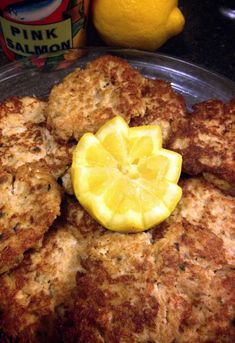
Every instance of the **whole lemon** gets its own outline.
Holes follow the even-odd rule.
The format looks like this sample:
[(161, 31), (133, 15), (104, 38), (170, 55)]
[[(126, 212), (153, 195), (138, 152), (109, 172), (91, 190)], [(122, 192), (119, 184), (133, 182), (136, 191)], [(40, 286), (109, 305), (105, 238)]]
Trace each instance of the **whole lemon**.
[(165, 43), (169, 38), (181, 32), (183, 28), (185, 20), (183, 15), (179, 9), (177, 0), (111, 0), (93, 0), (92, 13), (94, 26), (101, 37), (108, 45), (141, 49), (148, 50), (155, 50)]

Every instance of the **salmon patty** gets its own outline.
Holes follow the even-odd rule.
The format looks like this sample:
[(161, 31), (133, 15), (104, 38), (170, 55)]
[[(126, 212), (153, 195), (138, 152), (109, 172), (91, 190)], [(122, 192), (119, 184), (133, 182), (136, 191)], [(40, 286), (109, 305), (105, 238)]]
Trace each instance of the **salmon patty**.
[(32, 248), (38, 248), (41, 244), (44, 235), (60, 212), (61, 191), (56, 181), (46, 166), (42, 166), (41, 163), (24, 164), (13, 172), (0, 169), (0, 261), (0, 273), (7, 272), (21, 262), (26, 251)]
[(127, 62), (115, 56), (105, 55), (94, 60), (86, 65), (85, 69), (77, 69), (71, 73), (60, 83), (52, 88), (49, 98), (47, 110), (48, 116), (48, 126), (59, 140), (67, 141), (73, 139), (77, 140), (86, 132), (95, 132), (108, 120), (117, 115), (122, 115), (128, 123), (131, 117), (139, 116), (143, 116), (145, 111), (145, 107), (141, 97), (141, 86), (143, 79), (140, 73), (136, 70)]
[(45, 125), (46, 121), (46, 113), (45, 115), (46, 102), (40, 100), (34, 97), (13, 97), (0, 104), (0, 164), (5, 167), (14, 171), (20, 166), (26, 163), (30, 163), (38, 161), (44, 161), (48, 166), (52, 174), (57, 177), (62, 175), (71, 161), (71, 157), (70, 148), (66, 145), (60, 145), (49, 132)]
[[(151, 342), (166, 343), (174, 341), (178, 343), (211, 341), (220, 343), (231, 342), (235, 337), (234, 327), (232, 323), (235, 313), (235, 302), (233, 288), (235, 280), (235, 274), (233, 268), (235, 257), (231, 248), (234, 244), (234, 228), (232, 220), (235, 203), (234, 199), (225, 195), (201, 178), (182, 180), (183, 196), (179, 206), (169, 219), (160, 225), (148, 231), (135, 234), (122, 234), (104, 229), (71, 197), (64, 203), (62, 216), (47, 235), (41, 250), (28, 254), (22, 264), (12, 272), (1, 276), (0, 283), (1, 331), (15, 342), (86, 342), (97, 343), (108, 341), (114, 343)], [(225, 235), (223, 231), (225, 227), (229, 234)]]
[(176, 93), (169, 82), (161, 80), (154, 80), (145, 78), (141, 90), (143, 100), (146, 108), (145, 113), (143, 117), (135, 117), (131, 119), (130, 126), (151, 125), (160, 125), (162, 131), (163, 141), (163, 145), (166, 147), (170, 138), (183, 124), (186, 120), (187, 113), (186, 109), (186, 105), (184, 100), (182, 96)]
[(172, 137), (169, 147), (178, 152), (183, 156), (183, 171), (191, 175), (197, 175), (203, 173), (208, 180), (229, 194), (235, 195), (235, 106), (235, 98), (227, 103), (217, 100), (211, 100), (194, 105), (193, 110), (185, 124), (180, 127)]
[(60, 327), (63, 322), (67, 320), (67, 313), (73, 302), (73, 292), (76, 292), (76, 275), (78, 271), (84, 271), (80, 261), (86, 250), (87, 242), (94, 239), (106, 230), (97, 224), (79, 205), (77, 201), (65, 197), (62, 208), (62, 215), (53, 224), (49, 231), (45, 235), (41, 249), (26, 252), (24, 259), (20, 265), (13, 270), (0, 276), (0, 331), (7, 342), (42, 343), (57, 343), (61, 342), (61, 336)]
[(235, 313), (235, 295), (233, 289), (235, 282), (235, 273), (233, 268), (235, 260), (234, 244), (235, 240), (234, 216), (235, 200), (225, 195), (202, 178), (186, 179), (181, 183), (183, 190), (183, 196), (178, 207), (169, 219), (160, 225), (146, 232), (135, 234), (121, 234), (107, 231), (88, 242), (81, 261), (83, 270), (77, 273), (77, 291), (74, 301), (74, 307), (70, 314), (70, 325), (64, 329), (64, 342), (94, 343), (107, 342), (131, 343), (135, 342), (182, 343), (214, 342), (229, 343), (235, 338), (233, 320)]

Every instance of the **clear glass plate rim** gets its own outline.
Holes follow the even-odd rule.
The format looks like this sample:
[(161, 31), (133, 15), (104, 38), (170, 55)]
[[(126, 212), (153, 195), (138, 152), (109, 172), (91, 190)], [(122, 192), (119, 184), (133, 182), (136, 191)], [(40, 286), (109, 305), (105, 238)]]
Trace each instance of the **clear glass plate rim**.
[[(151, 52), (140, 50), (124, 48), (100, 47), (93, 47), (91, 46), (89, 47), (68, 50), (70, 51), (78, 52), (86, 52), (90, 54), (116, 53), (125, 54), (132, 56), (147, 58), (147, 57), (152, 59), (148, 62), (152, 64), (157, 64), (157, 61), (160, 59), (165, 62), (170, 62), (177, 63), (179, 68), (182, 67), (182, 68), (187, 67), (191, 69), (189, 73), (192, 77), (192, 74), (202, 73), (210, 78), (216, 78), (218, 82), (224, 82), (235, 91), (235, 82), (223, 75), (201, 66), (171, 55), (159, 52)], [(24, 62), (29, 61), (29, 58), (23, 58), (23, 59), (8, 63), (4, 66), (0, 67), (0, 80), (3, 75), (10, 74), (8, 77), (15, 77), (10, 73), (14, 73), (16, 70), (21, 69), (22, 71), (22, 65), (27, 69), (34, 69), (40, 72), (40, 69), (35, 66), (26, 66)], [(54, 54), (46, 54), (36, 58), (36, 59), (52, 57)], [(62, 50), (61, 54), (65, 54), (67, 52)], [(20, 62), (21, 67), (18, 66)], [(49, 62), (52, 64), (55, 62)]]

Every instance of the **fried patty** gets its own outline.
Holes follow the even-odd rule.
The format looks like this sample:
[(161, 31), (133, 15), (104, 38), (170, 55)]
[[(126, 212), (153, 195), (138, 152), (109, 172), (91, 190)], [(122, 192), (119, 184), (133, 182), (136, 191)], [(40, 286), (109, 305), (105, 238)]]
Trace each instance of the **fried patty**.
[(61, 341), (59, 328), (61, 324), (66, 318), (66, 314), (72, 304), (73, 300), (72, 294), (76, 285), (76, 275), (77, 271), (82, 272), (81, 259), (86, 249), (87, 242), (94, 239), (105, 231), (79, 206), (78, 202), (68, 198), (64, 200), (62, 209), (63, 211), (61, 218), (58, 218), (51, 228), (46, 234), (41, 249), (36, 250), (26, 253), (23, 261), (19, 266), (9, 273), (6, 273), (0, 276), (0, 331), (7, 342), (21, 342), (28, 343), (37, 342), (58, 343)]
[(163, 140), (164, 145), (168, 145), (167, 144), (170, 138), (183, 124), (186, 120), (186, 105), (184, 100), (182, 96), (176, 93), (171, 86), (169, 82), (161, 80), (154, 80), (145, 78), (141, 90), (142, 94), (142, 98), (144, 102), (146, 108), (145, 113), (143, 117), (135, 117), (131, 119), (130, 126), (151, 125), (160, 125), (162, 130)]
[(71, 294), (75, 285), (75, 276), (79, 266), (78, 251), (79, 246), (78, 242), (69, 230), (65, 227), (61, 227), (56, 229), (52, 229), (47, 235), (44, 241), (42, 249), (27, 255), (21, 266), (16, 269), (12, 272), (1, 277), (0, 282), (0, 304), (2, 311), (0, 325), (5, 334), (14, 341), (20, 340), (20, 342), (59, 342), (58, 331), (56, 327), (57, 317), (63, 317), (71, 303)]
[(183, 180), (179, 183), (183, 190), (183, 195), (182, 199), (171, 217), (171, 222), (176, 222), (186, 220), (191, 224), (201, 226), (212, 232), (223, 241), (226, 259), (227, 263), (233, 265), (235, 262), (235, 199), (232, 197), (224, 194), (217, 188), (203, 179), (201, 176), (197, 178), (190, 178), (186, 180)]
[(152, 80), (144, 77), (127, 62), (117, 57), (107, 55), (99, 58), (87, 64), (84, 70), (77, 69), (66, 77), (63, 82), (55, 86), (50, 93), (48, 109), (48, 125), (56, 136), (61, 139), (66, 141), (72, 138), (79, 139), (81, 135), (87, 132), (94, 132), (109, 119), (116, 115), (122, 115), (131, 126), (157, 124), (162, 127), (164, 144), (167, 144), (170, 137), (184, 121), (186, 116), (186, 107), (185, 102), (182, 96), (174, 92), (169, 82), (161, 80)]
[(51, 172), (57, 177), (63, 174), (71, 160), (71, 155), (68, 146), (58, 144), (45, 126), (46, 119), (45, 112), (46, 103), (33, 97), (13, 97), (8, 99), (0, 105), (0, 165), (9, 169), (15, 170), (23, 164), (38, 161), (45, 161), (50, 168)]
[[(171, 225), (166, 236), (159, 241), (153, 241), (150, 233), (140, 234), (134, 239), (130, 237), (104, 235), (88, 247), (83, 263), (85, 271), (77, 275), (77, 283), (78, 293), (73, 314), (73, 325), (66, 335), (65, 342), (160, 342), (230, 342), (235, 335), (232, 323), (235, 303), (233, 288), (235, 280), (233, 269), (227, 268), (222, 241), (212, 233), (199, 226), (193, 226), (186, 223)], [(206, 249), (209, 244), (210, 248)]]
[(105, 231), (95, 239), (89, 240), (81, 261), (83, 270), (77, 273), (77, 292), (71, 318), (70, 327), (64, 329), (65, 333), (64, 342), (90, 342), (94, 343), (109, 342), (127, 343), (152, 342), (164, 343), (177, 342), (191, 343), (206, 342), (232, 342), (235, 338), (233, 320), (235, 313), (235, 296), (233, 288), (235, 284), (235, 273), (233, 268), (235, 260), (234, 245), (234, 221), (235, 199), (226, 196), (203, 179), (199, 178), (182, 181), (183, 197), (177, 210), (165, 223), (146, 232), (135, 234), (122, 234)]
[[(59, 342), (63, 335), (63, 342), (95, 343), (106, 342), (115, 343), (156, 342), (160, 343), (181, 342), (231, 342), (235, 337), (234, 327), (232, 321), (235, 314), (235, 302), (233, 289), (235, 278), (233, 267), (235, 258), (234, 253), (231, 249), (234, 239), (233, 212), (235, 205), (234, 199), (225, 195), (201, 178), (182, 181), (183, 197), (176, 212), (164, 223), (146, 232), (134, 234), (124, 234), (112, 232), (103, 228), (82, 209), (76, 200), (69, 198), (66, 202), (61, 220), (54, 224), (54, 229), (48, 233), (42, 249), (27, 255), (22, 264), (11, 273), (3, 275), (0, 279), (1, 318), (0, 329), (15, 342)], [(224, 227), (229, 233), (225, 239)]]
[(5, 272), (19, 264), (22, 260), (25, 252), (32, 248), (39, 247), (45, 233), (60, 212), (61, 191), (54, 178), (46, 166), (42, 166), (41, 163), (34, 163), (30, 164), (26, 164), (20, 167), (15, 172), (10, 172), (0, 169), (0, 273)]
[(89, 62), (83, 70), (79, 68), (71, 73), (60, 83), (53, 87), (50, 94), (47, 111), (48, 115), (48, 126), (57, 137), (59, 139), (67, 141), (73, 138), (77, 140), (86, 132), (94, 132), (108, 120), (116, 115), (122, 115), (128, 123), (131, 117), (140, 116), (144, 115), (145, 107), (141, 97), (141, 84), (143, 80), (141, 74), (125, 61), (115, 56), (106, 55)]
[(235, 196), (235, 107), (235, 98), (228, 103), (224, 103), (218, 100), (212, 100), (200, 103), (195, 105), (188, 121), (178, 129), (175, 135), (173, 135), (169, 147), (183, 155), (183, 170), (190, 175), (196, 175), (204, 172), (207, 179), (214, 183), (223, 190)]
[[(0, 272), (6, 272), (0, 276), (0, 341), (15, 343), (30, 342), (83, 343), (189, 343), (207, 342), (229, 343), (235, 340), (234, 320), (235, 314), (235, 271), (234, 226), (235, 200), (201, 178), (190, 178), (181, 181), (183, 197), (173, 214), (162, 224), (146, 232), (135, 234), (121, 234), (106, 230), (88, 215), (72, 197), (66, 197), (60, 218), (50, 227), (59, 212), (60, 190), (50, 172), (57, 177), (62, 175), (68, 165), (70, 151), (66, 143), (56, 143), (52, 135), (59, 141), (77, 140), (86, 131), (94, 132), (109, 118), (120, 114), (132, 125), (158, 124), (162, 127), (164, 145), (179, 149), (185, 159), (184, 170), (191, 175), (203, 173), (204, 177), (230, 194), (234, 169), (234, 101), (226, 104), (216, 100), (194, 106), (194, 114), (186, 116), (185, 104), (181, 97), (175, 94), (168, 82), (156, 80), (148, 80), (142, 76), (125, 61), (111, 56), (104, 56), (86, 65), (84, 70), (77, 69), (51, 91), (48, 105), (34, 98), (12, 98), (0, 106), (0, 161), (4, 167), (0, 172), (0, 213)], [(70, 180), (68, 172), (62, 180), (69, 190)], [(36, 160), (40, 164), (26, 164)], [(46, 119), (49, 130), (45, 126)]]

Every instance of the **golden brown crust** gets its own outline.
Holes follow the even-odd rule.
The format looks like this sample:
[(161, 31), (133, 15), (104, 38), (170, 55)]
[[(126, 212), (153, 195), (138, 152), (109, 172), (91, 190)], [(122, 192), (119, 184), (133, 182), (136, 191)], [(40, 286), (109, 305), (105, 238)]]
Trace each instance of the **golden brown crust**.
[[(66, 159), (71, 151), (66, 145), (57, 144), (45, 125), (45, 103), (31, 97), (17, 98), (9, 99), (0, 106), (0, 160), (4, 167), (0, 172), (0, 228), (4, 230), (0, 238), (0, 270), (6, 272), (0, 276), (0, 341), (23, 343), (60, 343), (63, 335), (64, 343), (191, 343), (206, 342), (229, 343), (235, 340), (234, 320), (235, 314), (234, 273), (235, 257), (234, 243), (235, 237), (235, 199), (224, 194), (201, 177), (180, 180), (184, 196), (172, 215), (162, 224), (146, 232), (135, 234), (122, 234), (109, 231), (103, 228), (85, 212), (73, 198), (66, 197), (62, 209), (62, 216), (47, 230), (59, 212), (60, 190), (44, 163), (48, 165), (54, 175), (61, 176), (68, 164)], [(184, 100), (165, 81), (145, 79), (126, 62), (116, 57), (104, 56), (88, 64), (84, 71), (76, 70), (52, 90), (48, 110), (49, 116), (48, 125), (59, 140), (78, 139), (84, 131), (94, 131), (108, 119), (117, 114), (122, 114), (133, 125), (159, 124), (162, 128), (164, 145), (169, 147), (169, 142), (185, 156), (184, 168), (189, 173), (203, 173), (204, 177), (227, 193), (231, 193), (231, 186), (234, 175), (234, 129), (235, 99), (226, 105), (219, 101), (211, 101), (194, 106), (192, 117), (186, 117)], [(68, 173), (62, 178), (67, 189), (71, 188)], [(14, 266), (24, 257), (21, 264), (8, 272)], [(26, 164), (38, 159), (40, 164)], [(62, 113), (55, 112), (58, 104)], [(25, 164), (18, 169), (18, 164)]]
[[(234, 314), (234, 293), (232, 289), (234, 282), (234, 254), (230, 249), (234, 240), (232, 233), (232, 211), (235, 200), (226, 196), (201, 178), (183, 180), (183, 197), (175, 213), (163, 224), (146, 232), (135, 234), (122, 234), (109, 231), (99, 225), (71, 198), (67, 198), (63, 208), (62, 218), (48, 234), (41, 250), (28, 255), (21, 266), (0, 278), (0, 294), (2, 314), (0, 327), (9, 337), (13, 337), (20, 342), (44, 342), (59, 341), (58, 335), (63, 334), (64, 342), (94, 343), (103, 342), (119, 343), (152, 342), (166, 343), (175, 341), (181, 343), (215, 342), (228, 343), (235, 334), (232, 322)], [(46, 336), (49, 324), (53, 327), (50, 336)], [(75, 288), (75, 276), (77, 272), (77, 285)], [(225, 213), (222, 217), (219, 208)], [(41, 337), (36, 336), (40, 331)]]
[(170, 219), (172, 222), (176, 222), (186, 220), (192, 225), (198, 225), (203, 227), (212, 232), (223, 241), (226, 258), (226, 263), (234, 265), (235, 261), (235, 247), (234, 243), (235, 237), (235, 199), (222, 193), (221, 191), (206, 181), (201, 177), (196, 178), (191, 178), (179, 181), (183, 191), (183, 196), (179, 204)]
[(212, 174), (217, 178), (224, 180), (230, 184), (232, 189), (234, 187), (235, 181), (235, 98), (226, 104), (218, 100), (212, 100), (195, 105), (187, 123), (178, 129), (177, 133), (173, 136), (169, 145), (171, 149), (178, 151), (183, 157), (183, 170), (190, 175), (196, 175), (202, 173), (208, 173)]
[(163, 224), (144, 233), (126, 235), (105, 231), (94, 240), (89, 240), (81, 261), (83, 269), (77, 276), (77, 294), (70, 327), (65, 330), (65, 342), (92, 342), (96, 343), (113, 342), (131, 343), (140, 342), (157, 342), (161, 343), (172, 342), (230, 342), (235, 333), (232, 321), (235, 314), (233, 285), (235, 276), (233, 268), (235, 262), (234, 241), (234, 216), (235, 202), (233, 198), (226, 196), (201, 178), (182, 181), (183, 197), (174, 214)]
[(205, 172), (202, 174), (206, 181), (207, 181), (215, 186), (221, 190), (225, 194), (235, 197), (235, 183), (230, 183), (227, 181), (218, 177), (215, 175), (211, 173), (207, 173)]
[(46, 119), (45, 112), (46, 103), (33, 97), (13, 97), (8, 99), (0, 105), (0, 164), (5, 167), (14, 171), (20, 166), (24, 164), (39, 161), (45, 161), (53, 174), (57, 177), (62, 175), (71, 161), (71, 154), (68, 146), (58, 144), (45, 126)]
[[(155, 285), (156, 279), (156, 269), (154, 256), (155, 248), (151, 241), (151, 233), (146, 233), (131, 235), (114, 234), (107, 231), (100, 237), (88, 245), (83, 261), (84, 272), (77, 274), (77, 288), (78, 294), (74, 316), (74, 328), (67, 333), (66, 340), (72, 342), (141, 342), (154, 341), (154, 336), (158, 335), (159, 342), (170, 340), (174, 331), (173, 314), (174, 308), (178, 309), (175, 314), (175, 322), (180, 318), (185, 304), (184, 299), (171, 290), (162, 289), (161, 294), (157, 293)], [(166, 314), (163, 296), (167, 299), (169, 306), (168, 320), (166, 320)]]
[[(221, 342), (230, 342), (231, 338), (235, 336), (235, 331), (232, 322), (235, 312), (235, 298), (232, 289), (234, 287), (235, 273), (232, 266), (228, 266), (226, 262), (226, 255), (222, 240), (213, 233), (203, 227), (188, 224), (186, 221), (176, 226), (173, 224), (165, 237), (160, 243), (161, 247), (159, 252), (160, 262), (159, 264), (160, 282), (176, 288), (186, 301), (188, 306), (186, 306), (183, 318), (175, 335), (175, 342)], [(182, 224), (184, 230), (178, 230)]]
[[(1, 330), (14, 341), (18, 339), (21, 342), (44, 342), (56, 341), (57, 334), (56, 325), (56, 316), (63, 315), (69, 305), (72, 290), (75, 285), (75, 279), (77, 264), (77, 242), (71, 233), (62, 227), (59, 230), (54, 228), (47, 233), (43, 243), (43, 247), (39, 250), (26, 255), (24, 260), (19, 267), (10, 273), (2, 275), (0, 279), (0, 305), (2, 310), (0, 324)], [(52, 326), (52, 333), (48, 332), (49, 326)]]
[(131, 126), (135, 126), (153, 124), (159, 124), (163, 130), (163, 138), (165, 144), (169, 140), (170, 136), (183, 122), (186, 115), (186, 106), (183, 97), (174, 92), (169, 82), (158, 80), (153, 80), (142, 77), (138, 71), (132, 68), (130, 64), (124, 60), (113, 56), (105, 55), (87, 64), (84, 70), (78, 69), (73, 72), (66, 77), (63, 82), (53, 88), (49, 98), (49, 105), (47, 109), (48, 115), (48, 125), (59, 139), (66, 140), (73, 138), (78, 139), (85, 131), (94, 132), (107, 120), (116, 115), (120, 115), (124, 117), (128, 123), (131, 119)]
[(162, 342), (206, 342), (210, 341), (227, 342), (235, 335), (231, 322), (234, 314), (234, 295), (232, 291), (234, 280), (234, 273), (231, 268), (226, 269), (226, 261), (222, 241), (213, 234), (202, 228), (185, 223), (176, 225), (172, 224), (165, 238), (156, 242), (151, 242), (151, 235), (140, 234), (134, 239), (116, 235), (109, 237), (105, 234), (89, 246), (83, 260), (84, 272), (77, 274), (77, 289), (78, 293), (73, 316), (72, 328), (67, 330), (65, 342), (126, 342)]
[(150, 125), (160, 125), (162, 129), (163, 138), (163, 142), (166, 147), (172, 134), (174, 134), (178, 128), (182, 126), (186, 119), (186, 105), (184, 100), (182, 96), (176, 93), (171, 86), (169, 82), (161, 80), (152, 80), (146, 78), (144, 81), (141, 89), (142, 93), (142, 97), (146, 107), (145, 113), (143, 117), (136, 117), (131, 120), (131, 126)]
[(97, 235), (101, 235), (106, 230), (102, 228), (83, 211), (78, 202), (65, 197), (62, 209), (62, 216), (56, 220), (51, 228), (44, 237), (43, 244), (40, 249), (27, 252), (23, 261), (14, 271), (0, 275), (0, 332), (2, 332), (9, 338), (9, 342), (38, 343), (59, 343), (61, 338), (60, 335), (59, 325), (66, 319), (66, 314), (73, 301), (72, 294), (76, 285), (76, 275), (77, 271), (82, 272), (81, 260), (87, 245), (87, 241), (93, 240)]
[(73, 138), (77, 140), (86, 132), (94, 132), (108, 120), (116, 115), (122, 115), (128, 123), (130, 118), (144, 114), (145, 108), (141, 98), (141, 84), (143, 79), (139, 72), (132, 67), (129, 63), (115, 56), (105, 55), (87, 64), (84, 70), (77, 69), (67, 76), (64, 81), (55, 86), (50, 93), (47, 111), (48, 115), (48, 126), (58, 138), (67, 141)]
[(0, 258), (0, 273), (5, 272), (19, 264), (22, 259), (25, 252), (29, 249), (39, 246), (44, 235), (60, 211), (61, 191), (54, 178), (46, 167), (38, 163), (33, 164), (26, 164), (18, 168), (16, 172), (8, 172), (4, 170), (0, 170)]

